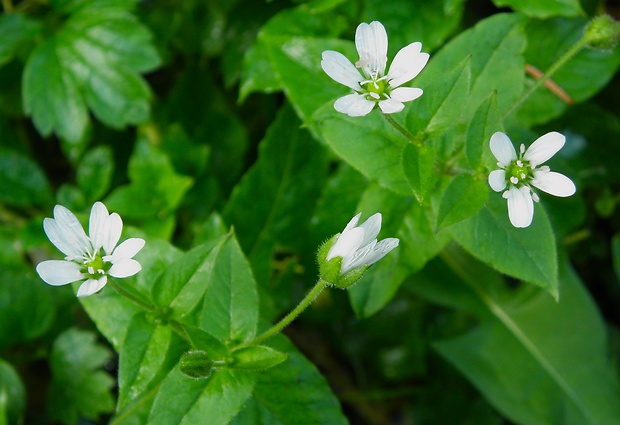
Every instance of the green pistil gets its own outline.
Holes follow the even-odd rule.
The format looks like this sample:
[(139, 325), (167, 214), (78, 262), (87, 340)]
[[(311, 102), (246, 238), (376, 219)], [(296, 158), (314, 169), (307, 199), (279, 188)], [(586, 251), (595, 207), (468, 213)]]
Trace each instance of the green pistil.
[(387, 98), (388, 84), (387, 79), (380, 79), (378, 80), (370, 81), (363, 85), (363, 87), (367, 93), (367, 99), (372, 100), (383, 100)]
[(98, 278), (107, 273), (112, 264), (104, 262), (102, 257), (96, 254), (93, 259), (84, 263), (85, 268), (83, 272), (94, 278)]
[(512, 163), (506, 170), (506, 174), (507, 178), (511, 183), (515, 184), (512, 178), (516, 178), (520, 182), (525, 183), (533, 179), (533, 173), (528, 161), (518, 160)]

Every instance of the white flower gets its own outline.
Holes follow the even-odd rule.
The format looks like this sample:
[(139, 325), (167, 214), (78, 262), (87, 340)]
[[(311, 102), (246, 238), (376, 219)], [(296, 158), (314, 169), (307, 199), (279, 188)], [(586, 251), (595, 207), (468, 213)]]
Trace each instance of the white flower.
[(526, 151), (525, 146), (521, 144), (518, 157), (511, 140), (503, 132), (497, 132), (490, 138), (490, 149), (498, 161), (499, 170), (492, 171), (488, 178), (489, 184), (494, 191), (499, 192), (508, 189), (502, 194), (508, 203), (509, 218), (513, 226), (521, 228), (531, 225), (534, 210), (533, 201), (539, 202), (539, 196), (532, 191), (531, 185), (550, 194), (560, 197), (567, 197), (573, 195), (576, 190), (574, 183), (568, 177), (556, 172), (551, 172), (548, 166), (541, 166), (563, 147), (566, 138), (561, 134), (556, 132), (548, 133), (536, 139)]
[(145, 241), (140, 238), (130, 238), (116, 247), (122, 233), (122, 220), (117, 213), (109, 214), (104, 204), (97, 201), (92, 207), (89, 222), (89, 238), (85, 233), (76, 216), (66, 208), (57, 204), (54, 209), (54, 219), (45, 218), (43, 224), (45, 232), (52, 243), (62, 252), (66, 255), (65, 260), (50, 260), (39, 263), (36, 268), (37, 272), (46, 283), (56, 286), (63, 285), (73, 282), (85, 280), (78, 290), (77, 297), (83, 297), (91, 295), (101, 290), (106, 285), (108, 276), (122, 278), (134, 275), (141, 270), (141, 266), (133, 257), (145, 246)]
[(335, 81), (353, 89), (356, 93), (347, 95), (338, 99), (333, 106), (337, 111), (353, 117), (368, 115), (378, 102), (381, 111), (386, 114), (401, 112), (404, 107), (403, 102), (411, 101), (421, 96), (423, 92), (420, 88), (400, 87), (418, 75), (428, 62), (429, 54), (420, 52), (422, 47), (421, 42), (414, 42), (403, 48), (396, 55), (387, 74), (385, 73), (387, 60), (388, 39), (385, 29), (379, 21), (374, 21), (369, 24), (362, 23), (356, 28), (355, 43), (360, 58), (354, 65), (341, 53), (329, 50), (323, 52), (321, 65), (324, 71)]
[(369, 266), (380, 260), (392, 250), (397, 247), (399, 243), (399, 239), (395, 238), (388, 238), (378, 242), (376, 238), (381, 228), (381, 223), (382, 217), (380, 213), (376, 213), (368, 219), (362, 225), (357, 226), (361, 213), (353, 218), (347, 225), (330, 249), (326, 257), (326, 262), (336, 257), (342, 257), (340, 273), (345, 274), (350, 271), (363, 266)]

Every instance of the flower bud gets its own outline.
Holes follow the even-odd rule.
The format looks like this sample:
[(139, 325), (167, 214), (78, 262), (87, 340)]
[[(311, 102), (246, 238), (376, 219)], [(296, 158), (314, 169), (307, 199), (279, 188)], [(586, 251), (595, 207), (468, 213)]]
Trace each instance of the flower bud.
[(584, 36), (588, 46), (594, 48), (606, 50), (613, 49), (620, 38), (620, 23), (607, 14), (603, 14), (594, 18), (593, 20), (589, 22), (584, 31)]
[(209, 357), (205, 351), (199, 350), (193, 350), (195, 351), (190, 351), (182, 355), (180, 362), (180, 371), (187, 376), (194, 378), (208, 378), (211, 374), (213, 370), (213, 362)]

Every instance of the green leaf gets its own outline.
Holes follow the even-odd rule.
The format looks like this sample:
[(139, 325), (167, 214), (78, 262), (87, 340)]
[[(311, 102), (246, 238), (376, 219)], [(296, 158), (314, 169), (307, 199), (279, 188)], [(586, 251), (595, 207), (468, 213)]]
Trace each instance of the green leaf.
[(78, 185), (85, 195), (89, 202), (94, 202), (103, 196), (108, 190), (110, 186), (114, 164), (111, 149), (107, 146), (99, 146), (87, 152), (79, 163), (76, 173), (76, 178)]
[(224, 342), (233, 342), (240, 343), (251, 339), (255, 335), (258, 318), (258, 311), (259, 303), (256, 285), (250, 266), (235, 238), (231, 237), (226, 240), (217, 258), (210, 278), (202, 282), (206, 289), (200, 317), (201, 329), (207, 329), (209, 333)]
[(25, 397), (25, 388), (19, 375), (11, 364), (0, 358), (0, 424), (6, 425), (10, 424), (23, 423), (23, 418), (24, 410), (26, 402)]
[(431, 61), (416, 81), (416, 85), (424, 90), (423, 96), (412, 104), (406, 114), (405, 120), (407, 129), (415, 135), (424, 132), (426, 136), (437, 136), (443, 133), (449, 128), (460, 122), (464, 104), (470, 99), (471, 61), (469, 56), (455, 66), (449, 68), (444, 64), (444, 68), (440, 68), (438, 63)]
[(608, 359), (607, 331), (599, 312), (583, 285), (564, 259), (560, 264), (560, 279), (562, 283), (562, 297), (559, 303), (548, 297), (545, 292), (528, 285), (510, 289), (502, 286), (497, 274), (452, 251), (446, 258), (460, 276), (444, 281), (447, 287), (462, 286), (483, 305), (480, 326), (465, 335), (435, 344), (435, 348), (476, 386), (492, 404), (512, 421), (524, 424), (551, 424), (558, 423), (597, 424), (616, 423), (620, 415), (620, 405), (617, 398), (620, 387)]
[(487, 205), (475, 215), (452, 226), (450, 231), (457, 242), (474, 256), (502, 272), (511, 276), (540, 286), (548, 291), (556, 300), (559, 296), (559, 285), (557, 273), (557, 257), (556, 244), (553, 232), (545, 211), (540, 205), (536, 205), (532, 224), (526, 228), (516, 228), (512, 226), (508, 218), (506, 202), (500, 194), (493, 193), (488, 198)]
[(219, 370), (206, 379), (191, 379), (175, 368), (169, 374), (163, 383), (154, 401), (148, 421), (149, 424), (158, 425), (196, 424), (202, 423), (206, 420), (214, 424), (227, 424), (237, 414), (251, 394), (256, 380), (256, 375), (247, 372), (239, 371)]
[(258, 380), (250, 398), (245, 404), (243, 409), (230, 425), (271, 424), (294, 424), (302, 425), (319, 424), (342, 425), (349, 423), (343, 414), (338, 400), (332, 393), (328, 384), (325, 379), (311, 362), (304, 357), (283, 335), (278, 335), (269, 340), (270, 344), (279, 351), (288, 354), (287, 361), (275, 367), (258, 374)]
[(554, 16), (576, 16), (585, 15), (579, 0), (497, 0), (493, 0), (494, 4), (499, 7), (507, 6), (528, 16), (539, 18), (546, 18)]
[(428, 142), (418, 147), (412, 144), (406, 145), (402, 155), (402, 164), (403, 172), (416, 197), (420, 203), (423, 203), (427, 196), (430, 192), (437, 178), (435, 166), (435, 151), (432, 143)]
[(317, 125), (321, 135), (336, 154), (369, 179), (401, 195), (411, 195), (412, 191), (406, 180), (401, 165), (402, 153), (408, 141), (387, 122), (379, 111), (374, 111), (364, 117), (350, 117), (336, 112), (331, 102), (318, 111), (313, 118)]
[[(575, 103), (582, 102), (592, 96), (608, 84), (620, 65), (620, 44), (612, 52), (585, 48), (578, 53), (553, 74), (552, 79)], [(543, 21), (532, 20), (525, 26), (528, 42), (528, 47), (525, 52), (525, 58), (527, 63), (544, 73), (554, 65), (571, 47), (581, 39), (586, 20), (582, 18), (567, 19), (562, 17)], [(569, 105), (544, 86), (534, 92), (517, 110), (514, 119), (520, 126), (530, 127), (543, 123), (561, 115), (568, 109)], [(534, 84), (531, 79), (528, 84)]]
[(23, 76), (23, 99), (26, 113), (32, 116), (35, 126), (42, 135), (47, 136), (53, 132), (75, 146), (85, 138), (89, 123), (88, 108), (101, 121), (114, 128), (123, 128), (128, 125), (142, 123), (149, 118), (151, 93), (146, 83), (139, 74), (156, 68), (159, 64), (159, 57), (152, 45), (150, 32), (122, 5), (116, 5), (112, 2), (96, 2), (71, 10), (72, 14), (56, 33), (38, 46), (28, 58)]
[(324, 149), (314, 141), (306, 130), (298, 128), (300, 124), (290, 106), (285, 106), (280, 111), (259, 146), (258, 160), (248, 171), (234, 189), (230, 199), (223, 212), (223, 217), (227, 223), (234, 226), (239, 242), (254, 268), (258, 282), (263, 288), (270, 282), (270, 271), (267, 267), (276, 240), (280, 247), (299, 250), (305, 248), (306, 239), (300, 235), (306, 233), (311, 217), (310, 213), (314, 208), (327, 174), (327, 164)]
[(261, 371), (269, 369), (283, 362), (287, 359), (288, 355), (270, 347), (264, 346), (251, 346), (238, 349), (231, 352), (231, 357), (233, 358), (233, 362), (225, 367), (227, 368), (235, 370), (257, 371)]
[(504, 130), (497, 103), (497, 93), (493, 92), (478, 108), (474, 114), (468, 126), (466, 139), (465, 152), (470, 166), (475, 169), (485, 169), (485, 165), (491, 167), (496, 163), (489, 146), (490, 138), (495, 132)]
[(484, 206), (489, 194), (489, 188), (486, 180), (482, 180), (469, 174), (459, 174), (452, 179), (443, 193), (439, 202), (436, 225), (438, 230), (461, 221), (473, 215)]
[(29, 158), (16, 152), (2, 149), (0, 152), (0, 200), (9, 204), (21, 206), (31, 206), (35, 205), (42, 206), (53, 204), (53, 197), (49, 184), (45, 175), (39, 166)]
[(216, 360), (220, 360), (228, 356), (229, 352), (228, 348), (216, 338), (209, 333), (197, 328), (187, 326), (185, 329), (193, 348), (204, 351), (209, 354), (212, 359)]
[(48, 392), (48, 413), (50, 417), (66, 424), (75, 424), (80, 417), (95, 419), (101, 414), (113, 412), (114, 407), (114, 400), (111, 393), (114, 383), (114, 379), (104, 371), (100, 370), (111, 357), (111, 351), (96, 343), (96, 334), (72, 328), (64, 332), (55, 340), (50, 357), (50, 365), (52, 373), (52, 380)]
[(470, 114), (477, 109), (480, 103), (495, 91), (497, 92), (497, 101), (500, 112), (505, 112), (516, 100), (522, 92), (524, 81), (524, 68), (525, 64), (522, 54), (525, 47), (525, 38), (523, 28), (524, 20), (521, 16), (514, 14), (496, 14), (479, 22), (472, 28), (463, 32), (453, 39), (431, 58), (427, 67), (419, 78), (419, 86), (426, 90), (422, 98), (428, 94), (422, 81), (433, 78), (434, 73), (441, 75), (447, 70), (453, 69), (470, 55), (471, 71), (471, 89), (468, 98), (464, 104), (460, 105), (459, 114), (451, 117), (467, 123)]
[(21, 44), (34, 38), (41, 31), (41, 26), (39, 22), (32, 20), (21, 14), (17, 13), (7, 13), (0, 16), (0, 34), (4, 35), (0, 39), (0, 67), (10, 61), (14, 55), (16, 50)]
[(141, 135), (136, 145), (128, 166), (128, 172), (131, 183), (117, 188), (109, 195), (105, 202), (109, 209), (116, 211), (125, 219), (135, 220), (139, 222), (144, 230), (151, 234), (164, 238), (168, 238), (174, 229), (175, 217), (173, 213), (181, 202), (186, 192), (192, 185), (194, 179), (176, 173), (168, 157)]
[(121, 347), (119, 366), (119, 393), (117, 407), (117, 411), (121, 411), (129, 406), (135, 410), (135, 406), (147, 402), (143, 399), (153, 387), (161, 382), (177, 362), (186, 345), (182, 339), (174, 332), (170, 326), (161, 326), (148, 320), (145, 313), (139, 313), (133, 316), (127, 327), (124, 341)]

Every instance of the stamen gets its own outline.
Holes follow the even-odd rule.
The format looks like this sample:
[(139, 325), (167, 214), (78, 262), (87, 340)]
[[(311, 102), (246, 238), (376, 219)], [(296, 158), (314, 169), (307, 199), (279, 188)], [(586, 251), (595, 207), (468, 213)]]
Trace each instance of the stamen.
[(525, 179), (526, 178), (526, 174), (525, 173), (521, 173), (520, 175), (521, 179)]
[(88, 266), (88, 270), (87, 268), (89, 274), (91, 274), (91, 275), (95, 273), (94, 268), (92, 266)]
[(502, 196), (504, 199), (508, 199), (509, 195), (509, 191), (504, 191), (506, 192), (503, 192)]
[(545, 165), (541, 167), (540, 170), (541, 171), (545, 173), (551, 172), (550, 171), (550, 167)]
[(522, 167), (523, 167), (523, 162), (521, 160), (517, 160), (516, 163), (517, 166)]
[(526, 145), (522, 144), (520, 146), (520, 153), (523, 154), (524, 154), (525, 150), (525, 146)]
[(514, 185), (518, 184), (519, 181), (517, 177), (513, 176), (510, 177), (510, 182), (514, 184)]
[(106, 272), (102, 269), (98, 269), (97, 272), (100, 274), (104, 275), (105, 273)]
[(380, 98), (379, 94), (378, 94), (374, 92), (369, 92), (368, 94), (373, 98), (377, 100), (380, 100)]
[(535, 193), (533, 191), (531, 195), (534, 202), (539, 202), (540, 199), (539, 196)]

